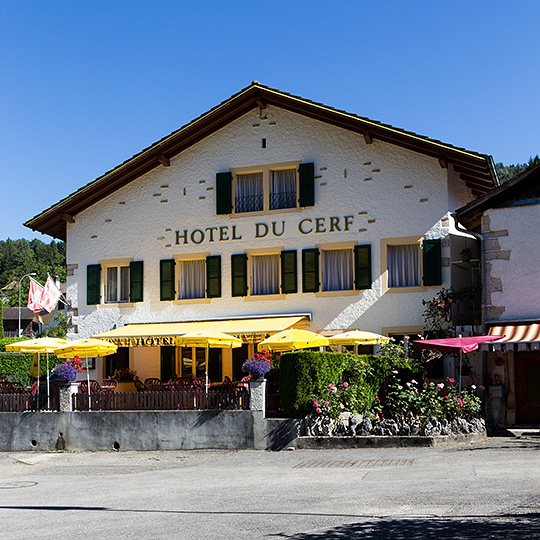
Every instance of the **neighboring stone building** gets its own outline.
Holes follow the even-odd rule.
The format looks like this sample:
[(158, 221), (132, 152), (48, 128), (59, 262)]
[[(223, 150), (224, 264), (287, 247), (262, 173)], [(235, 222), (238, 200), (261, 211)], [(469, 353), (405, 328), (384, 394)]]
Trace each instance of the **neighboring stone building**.
[(27, 226), (67, 242), (69, 319), (68, 338), (101, 336), (121, 346), (117, 359), (98, 365), (97, 379), (119, 366), (137, 370), (139, 377), (202, 374), (206, 351), (175, 348), (174, 337), (196, 329), (214, 328), (240, 336), (245, 342), (243, 349), (210, 351), (210, 379), (219, 380), (226, 375), (239, 378), (241, 364), (263, 337), (291, 326), (304, 326), (324, 334), (358, 328), (392, 336), (423, 332), (422, 300), (430, 298), (442, 287), (471, 285), (472, 273), (452, 264), (472, 238), (456, 230), (450, 212), (489, 192), (497, 183), (492, 158), (269, 88), (256, 82), (28, 221)]
[(504, 184), (483, 197), (470, 203), (456, 212), (457, 219), (464, 226), (481, 235), (483, 257), (484, 307), (484, 322), (490, 333), (496, 335), (505, 335), (502, 345), (491, 346), (487, 356), (486, 377), (490, 388), (495, 417), (500, 424), (531, 423), (540, 422), (540, 274), (539, 270), (540, 238), (537, 231), (540, 218), (540, 166), (536, 166)]

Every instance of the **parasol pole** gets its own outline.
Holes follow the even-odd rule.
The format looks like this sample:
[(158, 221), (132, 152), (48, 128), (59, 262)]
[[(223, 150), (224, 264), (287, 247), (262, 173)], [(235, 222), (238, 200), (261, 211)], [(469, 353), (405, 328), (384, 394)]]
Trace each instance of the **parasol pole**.
[(459, 378), (459, 394), (461, 394), (462, 375), (462, 360), (463, 352), (461, 348), (460, 351), (460, 359)]
[(88, 357), (86, 357), (85, 360), (86, 371), (87, 383), (87, 387), (89, 402), (89, 412), (91, 409), (91, 402), (90, 383), (88, 365)]
[(49, 371), (48, 352), (46, 354), (46, 378), (47, 398), (47, 407), (49, 411), (50, 409), (50, 390)]
[(205, 382), (206, 394), (208, 394), (209, 379), (208, 378), (208, 371), (209, 351), (209, 343), (207, 340), (206, 348), (206, 352), (205, 371)]

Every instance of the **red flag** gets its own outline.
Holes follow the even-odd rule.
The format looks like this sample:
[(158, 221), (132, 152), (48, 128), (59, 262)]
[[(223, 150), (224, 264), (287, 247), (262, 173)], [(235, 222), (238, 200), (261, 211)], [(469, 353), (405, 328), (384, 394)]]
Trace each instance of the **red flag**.
[(45, 311), (50, 314), (56, 307), (61, 295), (61, 292), (53, 281), (49, 275), (48, 277), (39, 302), (42, 308), (40, 311)]
[(42, 286), (38, 282), (31, 278), (30, 279), (30, 285), (27, 306), (30, 309), (35, 313), (38, 313), (42, 311), (42, 307), (40, 303), (41, 298), (44, 290)]

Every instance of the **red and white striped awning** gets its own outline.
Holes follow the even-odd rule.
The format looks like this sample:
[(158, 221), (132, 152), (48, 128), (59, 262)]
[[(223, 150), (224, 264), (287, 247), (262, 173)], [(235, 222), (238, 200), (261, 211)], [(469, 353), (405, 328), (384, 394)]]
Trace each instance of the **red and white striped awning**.
[(488, 334), (491, 335), (504, 335), (504, 337), (499, 340), (492, 342), (493, 345), (505, 343), (527, 343), (540, 342), (540, 323), (525, 323), (521, 324), (516, 323), (510, 324), (490, 327)]

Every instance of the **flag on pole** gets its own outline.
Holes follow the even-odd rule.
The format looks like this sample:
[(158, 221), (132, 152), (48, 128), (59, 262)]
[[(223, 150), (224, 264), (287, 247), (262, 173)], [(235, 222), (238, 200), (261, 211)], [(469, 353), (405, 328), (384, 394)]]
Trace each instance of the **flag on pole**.
[(40, 313), (43, 309), (40, 302), (44, 289), (38, 282), (31, 278), (30, 279), (30, 285), (28, 297), (27, 307), (35, 313)]
[(61, 292), (49, 275), (43, 290), (41, 298), (39, 302), (41, 309), (40, 311), (45, 311), (47, 315), (48, 313), (52, 313), (55, 309), (61, 296)]

